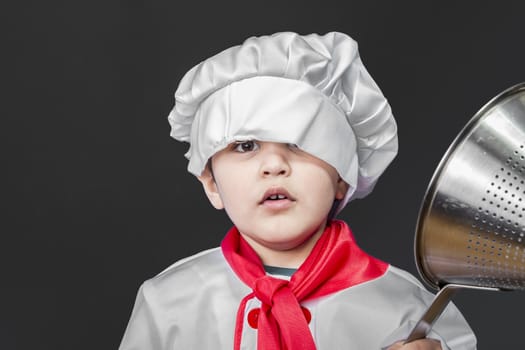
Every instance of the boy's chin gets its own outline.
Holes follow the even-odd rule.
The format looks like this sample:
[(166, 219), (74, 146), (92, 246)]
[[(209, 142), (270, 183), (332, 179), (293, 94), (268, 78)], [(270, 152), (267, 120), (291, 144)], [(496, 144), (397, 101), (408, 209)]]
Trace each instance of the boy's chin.
[(301, 248), (306, 243), (310, 241), (314, 237), (317, 232), (315, 229), (310, 231), (302, 232), (296, 232), (289, 230), (284, 230), (280, 230), (258, 231), (256, 234), (250, 235), (251, 239), (255, 241), (260, 245), (275, 251), (288, 251)]

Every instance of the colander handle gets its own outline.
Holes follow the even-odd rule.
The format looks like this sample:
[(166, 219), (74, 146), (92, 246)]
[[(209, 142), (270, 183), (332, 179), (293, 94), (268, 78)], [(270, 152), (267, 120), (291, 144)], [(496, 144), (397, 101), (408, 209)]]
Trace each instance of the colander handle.
[(434, 323), (442, 313), (454, 295), (461, 289), (475, 289), (496, 291), (501, 289), (496, 288), (473, 286), (454, 284), (447, 284), (436, 294), (432, 303), (428, 308), (411, 332), (404, 343), (409, 343), (415, 340), (425, 338), (431, 329)]

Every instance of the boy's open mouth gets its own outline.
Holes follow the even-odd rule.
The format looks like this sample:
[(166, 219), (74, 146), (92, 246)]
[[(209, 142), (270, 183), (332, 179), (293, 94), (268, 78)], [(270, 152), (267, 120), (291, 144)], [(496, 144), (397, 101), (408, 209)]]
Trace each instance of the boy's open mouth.
[(267, 190), (262, 197), (260, 204), (262, 204), (268, 201), (283, 201), (281, 200), (295, 201), (295, 199), (291, 197), (291, 196), (285, 189), (281, 188), (272, 188), (268, 190)]
[(272, 195), (270, 196), (265, 200), (276, 200), (284, 199), (288, 198), (284, 195), (280, 194), (276, 195)]

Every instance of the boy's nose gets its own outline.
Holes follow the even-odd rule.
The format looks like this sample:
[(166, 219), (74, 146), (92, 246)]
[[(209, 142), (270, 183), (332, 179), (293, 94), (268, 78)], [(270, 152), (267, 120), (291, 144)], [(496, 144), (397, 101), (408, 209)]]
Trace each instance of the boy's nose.
[(291, 169), (289, 163), (288, 154), (290, 151), (287, 145), (274, 143), (268, 143), (263, 146), (260, 154), (262, 159), (261, 164), (261, 176), (285, 176), (289, 175)]

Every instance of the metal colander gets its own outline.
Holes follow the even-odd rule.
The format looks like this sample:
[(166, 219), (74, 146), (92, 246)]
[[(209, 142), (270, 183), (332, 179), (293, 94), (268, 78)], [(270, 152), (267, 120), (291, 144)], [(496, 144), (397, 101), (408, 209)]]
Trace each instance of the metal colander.
[(456, 291), (462, 288), (501, 290), (525, 290), (525, 83), (520, 83), (500, 93), (479, 110), (459, 133), (441, 160), (430, 182), (419, 213), (415, 239), (416, 265), (421, 276), (432, 287), (439, 290), (432, 304), (413, 331), (408, 341), (424, 337)]

